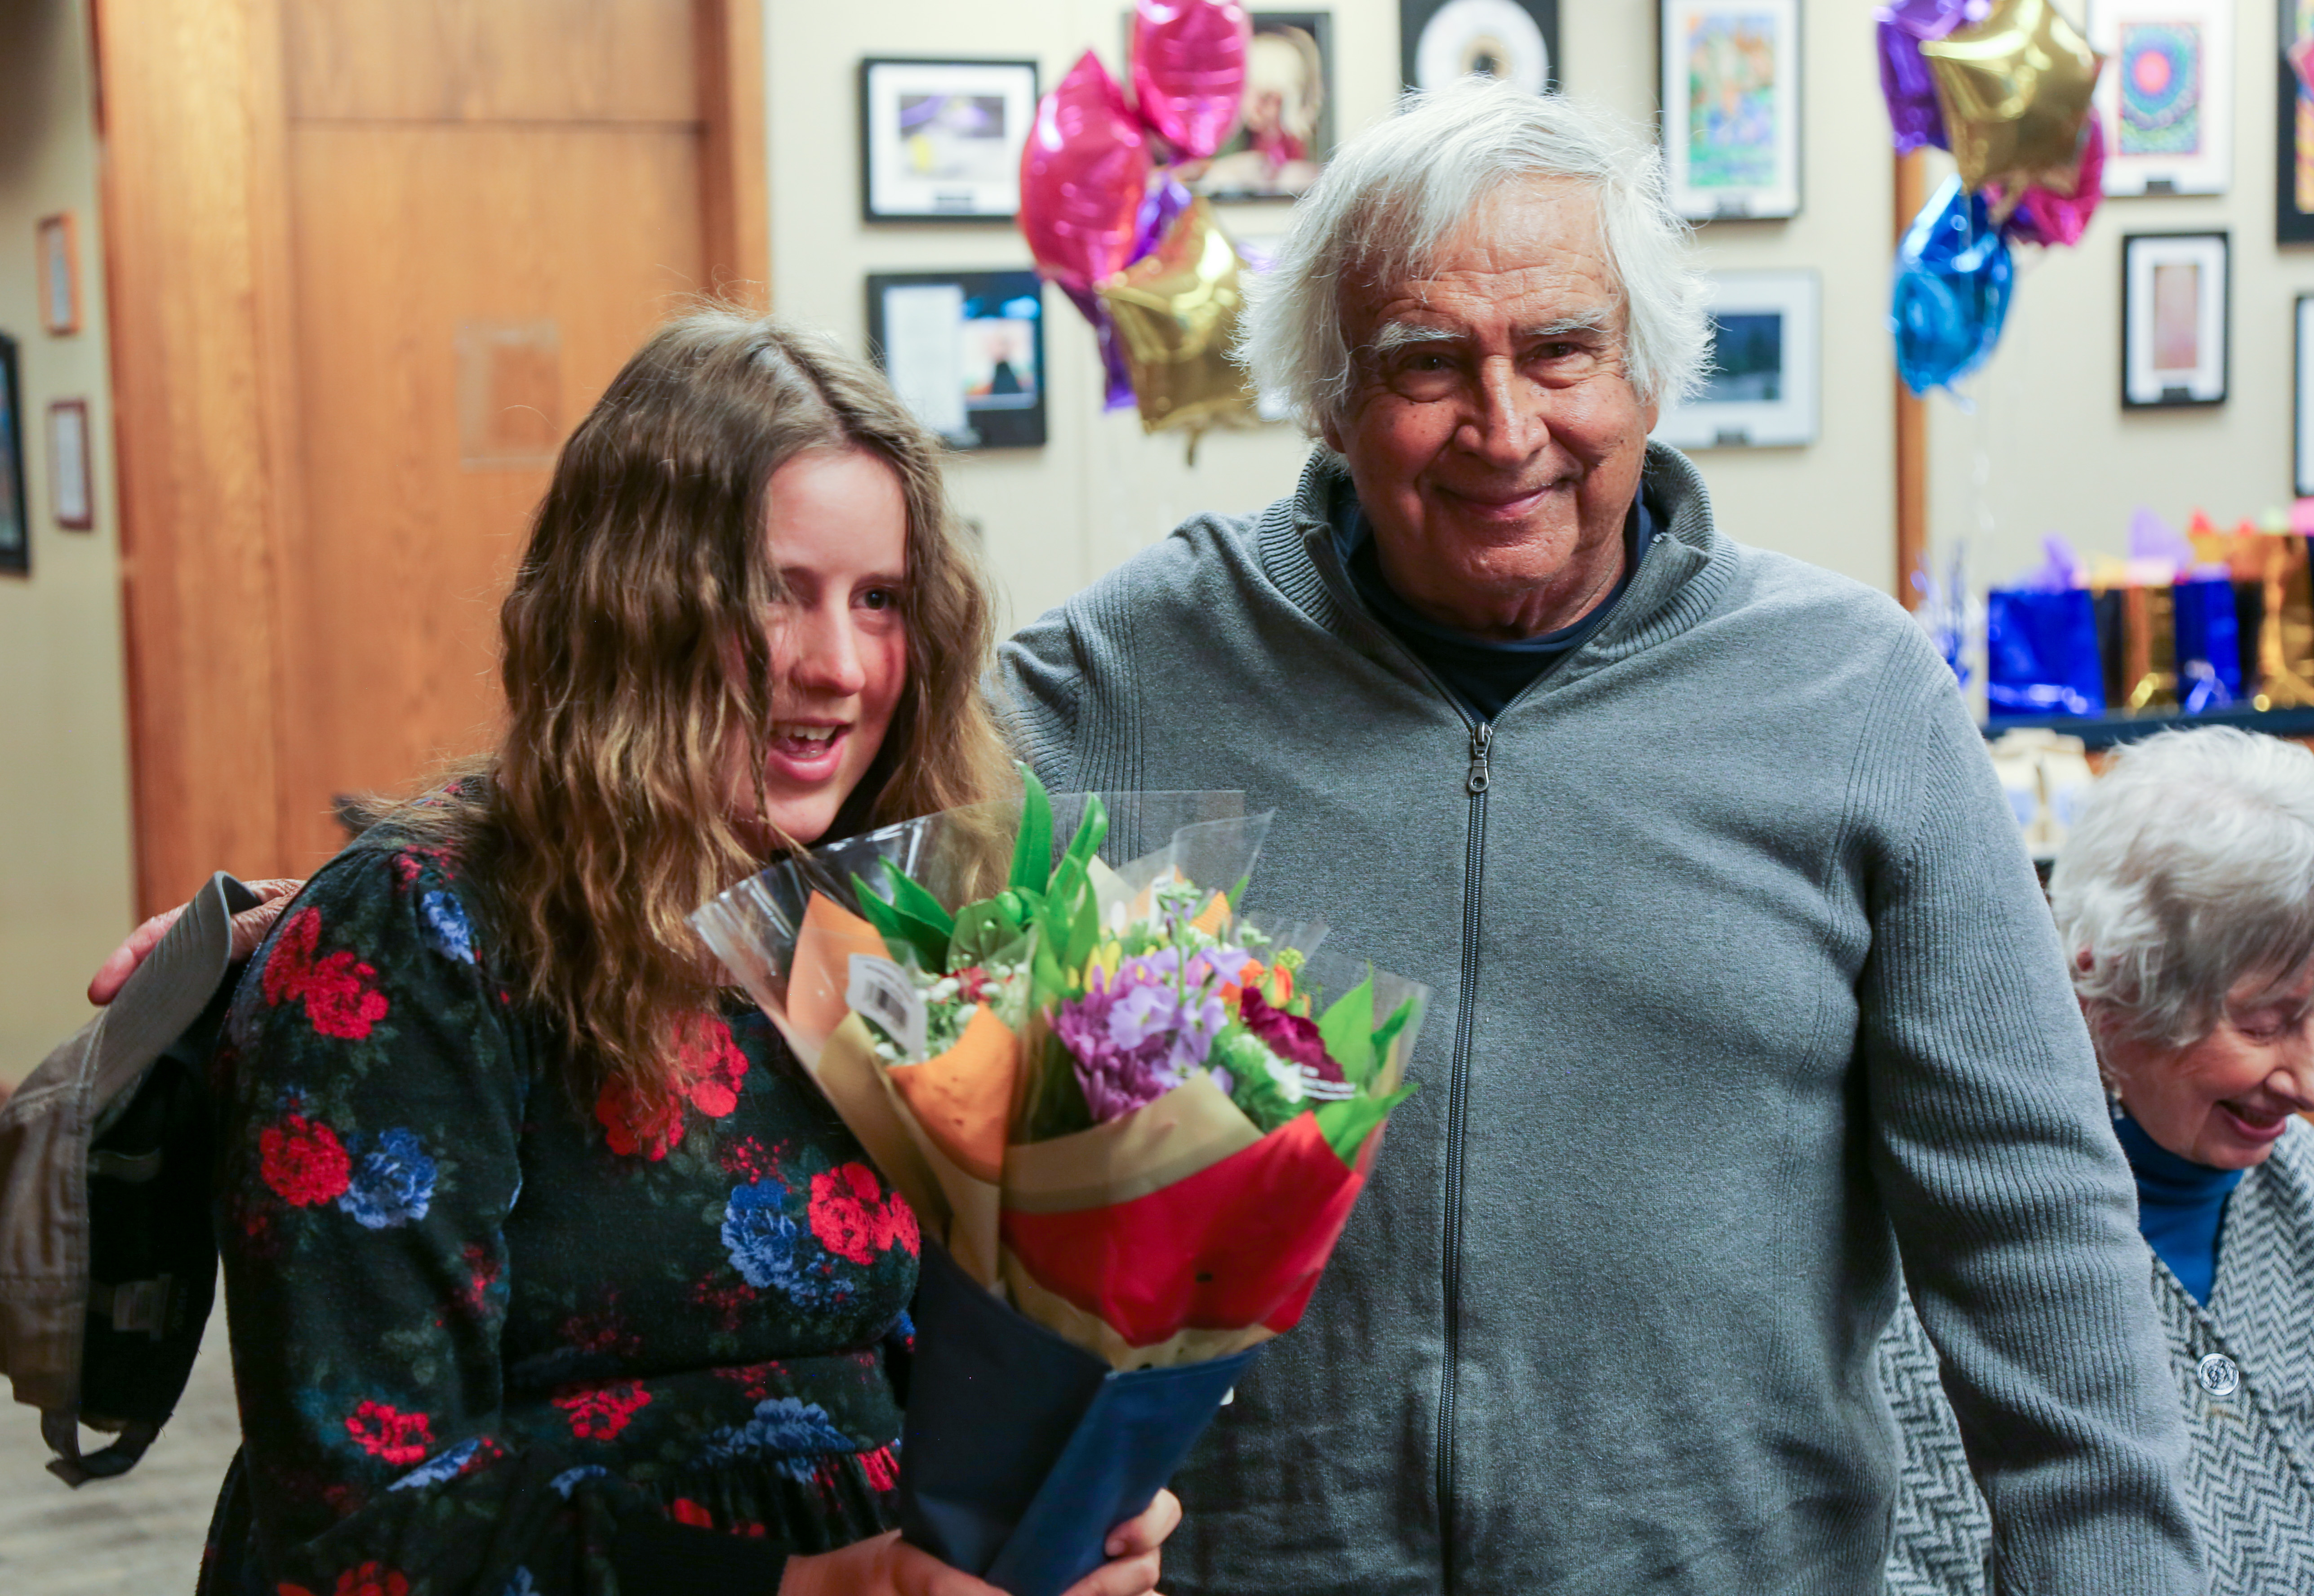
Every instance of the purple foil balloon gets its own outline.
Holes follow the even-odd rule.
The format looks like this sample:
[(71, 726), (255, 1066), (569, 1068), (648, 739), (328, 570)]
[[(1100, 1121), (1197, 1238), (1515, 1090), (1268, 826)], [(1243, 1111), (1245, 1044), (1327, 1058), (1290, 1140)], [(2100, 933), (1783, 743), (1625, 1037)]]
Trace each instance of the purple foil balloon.
[(1929, 145), (1948, 147), (1933, 78), (1920, 48), (1921, 38), (1885, 14), (1877, 26), (1882, 84), (1892, 127), (1894, 146), (1898, 153), (1907, 153)]
[(1132, 32), (1132, 77), (1137, 110), (1144, 122), (1163, 137), (1182, 161), (1213, 157), (1237, 121), (1245, 85), (1250, 18), (1240, 0), (1138, 0)]
[(1188, 208), (1195, 197), (1168, 172), (1160, 173), (1145, 193), (1137, 218), (1133, 252), (1127, 265), (1153, 252), (1181, 214)]
[(1063, 285), (1063, 290), (1094, 328), (1104, 370), (1104, 410), (1111, 411), (1135, 407), (1136, 398), (1115, 326), (1108, 308), (1094, 293)]
[(1940, 40), (1959, 26), (1982, 21), (1990, 12), (1992, 0), (1892, 0), (1876, 9), (1875, 16), (1885, 24), (1893, 24), (1917, 40)]

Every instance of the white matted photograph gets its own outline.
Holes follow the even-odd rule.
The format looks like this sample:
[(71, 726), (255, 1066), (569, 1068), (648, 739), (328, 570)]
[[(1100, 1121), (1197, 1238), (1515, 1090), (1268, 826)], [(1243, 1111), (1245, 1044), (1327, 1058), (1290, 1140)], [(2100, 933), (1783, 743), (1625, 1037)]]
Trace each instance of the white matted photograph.
[(2229, 234), (2125, 234), (2123, 242), (2123, 403), (2129, 410), (2222, 405), (2228, 391), (2230, 266)]
[(52, 401), (48, 410), (50, 498), (56, 524), (64, 529), (87, 531), (94, 525), (88, 410), (86, 401), (75, 399)]
[(1704, 386), (1693, 398), (1665, 409), (1653, 436), (1679, 449), (1797, 446), (1815, 443), (1818, 435), (1820, 281), (1814, 269), (1722, 271), (1707, 274), (1711, 291), (1712, 339)]
[(2314, 294), (2298, 295), (2295, 304), (2294, 408), (2293, 425), (2293, 484), (2296, 497), (2314, 497)]
[(1038, 101), (1038, 66), (1033, 61), (869, 58), (861, 63), (861, 150), (863, 221), (1007, 221), (1019, 212), (1019, 163)]
[(1798, 0), (1661, 0), (1659, 37), (1662, 133), (1672, 204), (1680, 216), (1697, 220), (1788, 218), (1797, 214), (1801, 202), (1800, 20)]
[(2089, 0), (2089, 40), (2107, 58), (2093, 101), (2106, 141), (2102, 190), (2107, 196), (2224, 193), (2230, 187), (2233, 105), (2233, 0)]

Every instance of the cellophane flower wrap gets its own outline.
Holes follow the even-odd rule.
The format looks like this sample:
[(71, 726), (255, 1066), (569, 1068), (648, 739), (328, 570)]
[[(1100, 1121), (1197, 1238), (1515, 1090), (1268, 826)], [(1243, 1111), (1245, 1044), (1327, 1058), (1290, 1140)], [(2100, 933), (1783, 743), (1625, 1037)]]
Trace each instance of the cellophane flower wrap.
[(1096, 1563), (1107, 1521), (1089, 1529), (1090, 1563), (1008, 1580), (1025, 1528), (1000, 1552), (911, 1523), (909, 1469), (931, 1469), (915, 1433), (934, 1327), (923, 1309), (949, 1266), (1087, 1357), (1095, 1380), (1172, 1375), (1189, 1392), (1203, 1368), (1219, 1376), (1153, 1480), (1124, 1505), (1136, 1512), (1186, 1451), (1249, 1350), (1298, 1322), (1365, 1183), (1389, 1112), (1414, 1089), (1402, 1081), (1426, 991), (1318, 948), (1322, 925), (1269, 926), (1237, 912), (1271, 816), (1244, 815), (1241, 793), (1048, 794), (1025, 772), (1022, 800), (946, 812), (790, 858), (704, 906), (693, 924), (768, 1015), (947, 1257), (927, 1257), (908, 1446), (903, 1449), (903, 1523), (913, 1539), (1012, 1591), (1056, 1590)]

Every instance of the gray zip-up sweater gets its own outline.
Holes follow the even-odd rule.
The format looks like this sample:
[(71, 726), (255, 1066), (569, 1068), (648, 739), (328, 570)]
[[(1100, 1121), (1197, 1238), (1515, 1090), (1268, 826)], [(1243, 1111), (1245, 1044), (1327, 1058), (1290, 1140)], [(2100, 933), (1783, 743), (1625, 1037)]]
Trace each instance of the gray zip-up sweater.
[(1394, 1115), (1371, 1185), (1300, 1327), (1273, 1343), (1177, 1482), (1188, 1518), (1167, 1550), (1167, 1588), (1180, 1592), (1841, 1592), (1878, 1590), (1899, 1454), (1873, 1354), (1898, 1294), (1900, 1242), (2000, 1519), (2011, 1590), (2110, 1596), (2199, 1590), (2192, 1532), (2172, 1475), (2185, 1443), (2149, 1302), (2133, 1195), (2046, 911), (1952, 676), (1894, 603), (1847, 580), (1721, 537), (1691, 465), (1654, 447), (1647, 477), (1665, 525), (1616, 611), (1582, 648), (1487, 724), (1472, 725), (1426, 671), (1358, 606), (1330, 532), (1355, 505), (1345, 472), (1321, 450), (1294, 495), (1250, 521), (1201, 516), (1018, 635), (1002, 655), (1020, 744), (1054, 789), (1241, 789), (1276, 815), (1247, 904), (1330, 921), (1334, 946), (1430, 984), (1435, 995), (1412, 1067), (1424, 1089)]

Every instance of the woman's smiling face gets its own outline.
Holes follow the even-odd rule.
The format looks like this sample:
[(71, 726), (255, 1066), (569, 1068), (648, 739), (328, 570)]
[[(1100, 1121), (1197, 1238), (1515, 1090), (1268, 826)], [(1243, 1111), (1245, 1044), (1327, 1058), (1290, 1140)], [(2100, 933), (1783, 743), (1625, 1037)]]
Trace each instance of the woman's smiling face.
[(2241, 1170), (2263, 1162), (2284, 1133), (2290, 1115), (2314, 1110), (2314, 963), (2281, 983), (2256, 975), (2236, 983), (2212, 1031), (2200, 1041), (2185, 1047), (2108, 1036), (2103, 1049), (2104, 1062), (2132, 1118), (2163, 1149), (2208, 1168)]
[[(773, 472), (768, 488), (767, 534), (771, 558), (785, 589), (768, 622), (773, 709), (763, 774), (767, 806), (760, 823), (740, 828), (761, 854), (776, 850), (779, 833), (806, 846), (822, 838), (876, 759), (907, 682), (907, 634), (902, 602), (907, 578), (907, 507), (900, 483), (891, 468), (870, 453), (804, 453)], [(744, 793), (734, 798), (743, 814), (752, 802)]]

